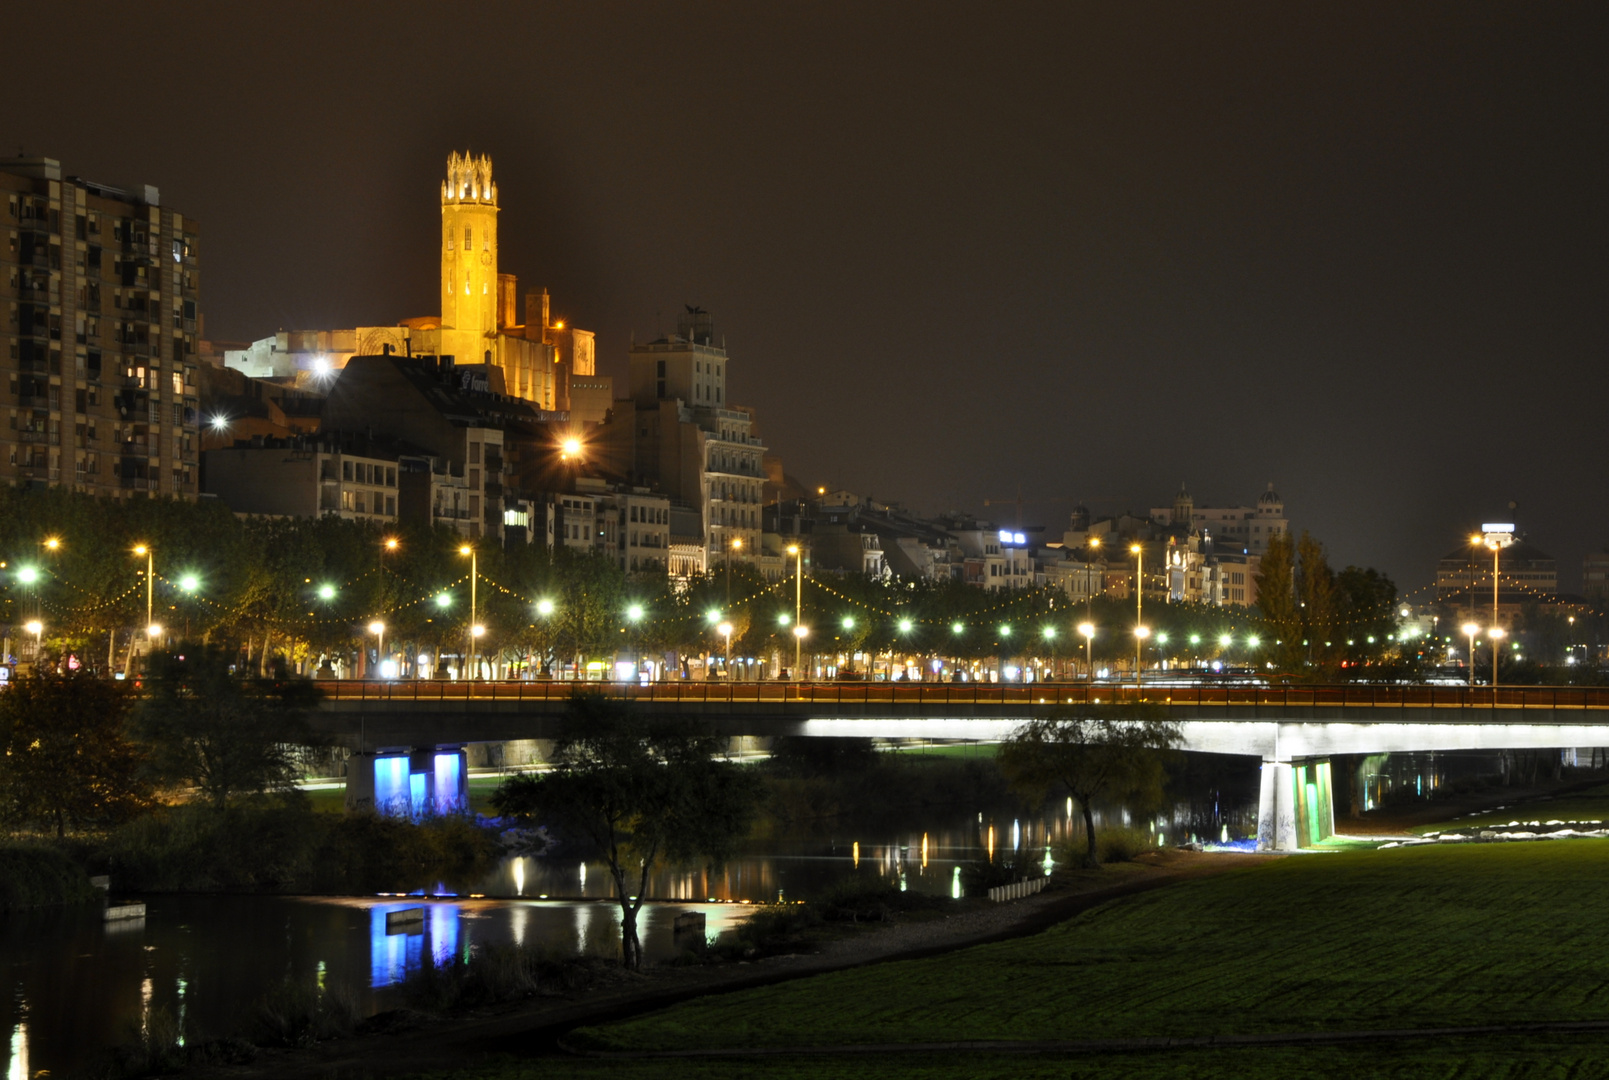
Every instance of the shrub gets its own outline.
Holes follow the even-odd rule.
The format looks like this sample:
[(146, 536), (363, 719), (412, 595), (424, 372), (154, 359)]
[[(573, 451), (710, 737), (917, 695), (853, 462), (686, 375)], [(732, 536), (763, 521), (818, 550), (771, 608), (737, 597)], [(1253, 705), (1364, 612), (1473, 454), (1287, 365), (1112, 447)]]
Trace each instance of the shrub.
[(91, 884), (83, 868), (61, 851), (41, 844), (0, 844), (0, 910), (82, 903), (96, 899), (101, 894)]
[(563, 956), (544, 947), (513, 945), (477, 946), (468, 957), (456, 956), (448, 963), (427, 966), (409, 976), (402, 985), (402, 996), (411, 1006), (432, 1011), (446, 1012), (520, 1000), (541, 993), (568, 993), (591, 985), (599, 961), (589, 958)]
[(498, 856), (495, 834), (461, 817), (432, 818), (420, 824), (368, 814), (317, 814), (299, 800), (280, 806), (214, 808), (199, 803), (170, 808), (114, 831), (98, 858), (127, 887), (155, 891), (295, 888), (310, 891), (382, 891), (417, 887), (422, 880), (466, 880), (482, 874)]
[(252, 1018), (251, 1041), (259, 1046), (280, 1047), (304, 1047), (324, 1040), (352, 1035), (358, 1021), (357, 1009), (351, 998), (343, 991), (324, 988), (310, 980), (287, 980), (271, 989), (259, 1002)]
[(1136, 856), (1157, 848), (1156, 839), (1143, 830), (1108, 828), (1097, 833), (1097, 851), (1101, 863), (1116, 863), (1132, 861)]

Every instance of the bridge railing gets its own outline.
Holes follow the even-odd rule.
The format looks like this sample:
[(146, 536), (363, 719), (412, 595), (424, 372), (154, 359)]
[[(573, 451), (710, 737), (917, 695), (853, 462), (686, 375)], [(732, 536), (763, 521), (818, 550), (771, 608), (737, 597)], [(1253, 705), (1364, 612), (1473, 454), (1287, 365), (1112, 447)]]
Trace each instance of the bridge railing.
[(325, 680), (318, 683), (328, 699), (382, 702), (483, 701), (523, 702), (564, 701), (577, 692), (598, 693), (617, 700), (668, 703), (775, 705), (810, 703), (826, 705), (975, 706), (1031, 706), (1147, 703), (1178, 707), (1245, 707), (1294, 710), (1338, 708), (1560, 710), (1609, 709), (1609, 689), (1584, 687), (1518, 687), (1508, 688), (1354, 684), (1334, 685), (1260, 685), (1252, 683), (1191, 686), (1134, 686), (1046, 682), (1029, 684), (857, 682), (761, 682), (679, 681), (647, 684), (544, 681), (365, 680)]

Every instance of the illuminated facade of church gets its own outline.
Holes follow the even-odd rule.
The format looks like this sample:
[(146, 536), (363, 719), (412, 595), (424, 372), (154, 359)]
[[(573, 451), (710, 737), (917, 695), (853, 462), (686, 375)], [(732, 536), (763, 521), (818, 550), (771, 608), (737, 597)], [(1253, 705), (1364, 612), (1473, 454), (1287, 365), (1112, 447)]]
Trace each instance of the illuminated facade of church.
[(439, 239), (441, 315), (404, 319), (396, 325), (329, 330), (282, 331), (242, 348), (224, 350), (224, 365), (255, 378), (286, 380), (316, 391), (355, 355), (398, 354), (451, 356), (459, 366), (483, 366), (495, 391), (529, 402), (539, 410), (573, 412), (577, 420), (597, 420), (612, 397), (612, 389), (596, 375), (594, 334), (552, 319), (546, 289), (524, 295), (524, 321), (517, 317), (519, 290), (515, 275), (499, 272), (498, 192), (489, 155), (450, 154), (440, 190), (442, 221)]

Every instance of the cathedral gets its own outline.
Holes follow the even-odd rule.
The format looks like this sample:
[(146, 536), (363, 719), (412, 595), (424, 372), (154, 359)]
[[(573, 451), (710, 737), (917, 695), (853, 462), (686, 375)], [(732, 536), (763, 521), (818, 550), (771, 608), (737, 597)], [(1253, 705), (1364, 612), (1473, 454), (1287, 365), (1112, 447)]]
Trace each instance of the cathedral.
[(451, 153), (440, 189), (442, 223), (439, 238), (441, 314), (405, 319), (394, 325), (346, 329), (283, 331), (239, 349), (224, 349), (224, 365), (254, 378), (282, 380), (317, 392), (355, 355), (397, 354), (451, 356), (458, 366), (483, 370), (493, 391), (528, 402), (543, 411), (574, 412), (576, 420), (598, 420), (612, 397), (612, 386), (596, 375), (594, 334), (552, 319), (546, 289), (525, 294), (523, 320), (518, 317), (519, 289), (516, 275), (499, 272), (498, 193), (489, 156)]

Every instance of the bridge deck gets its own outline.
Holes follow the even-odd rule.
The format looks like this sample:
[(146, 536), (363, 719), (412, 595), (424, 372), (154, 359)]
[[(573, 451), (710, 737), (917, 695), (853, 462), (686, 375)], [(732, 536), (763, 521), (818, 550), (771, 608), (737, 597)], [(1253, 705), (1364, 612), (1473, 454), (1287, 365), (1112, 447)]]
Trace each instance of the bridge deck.
[(1141, 687), (1082, 683), (979, 684), (843, 682), (719, 682), (685, 681), (645, 684), (538, 681), (328, 680), (317, 683), (328, 701), (373, 703), (436, 702), (562, 703), (578, 692), (595, 693), (624, 702), (729, 705), (893, 705), (908, 708), (992, 707), (1151, 703), (1175, 708), (1288, 710), (1381, 709), (1562, 711), (1609, 710), (1609, 688), (1565, 687), (1468, 687), (1356, 684), (1332, 685), (1276, 685), (1232, 684), (1191, 686), (1147, 685)]

